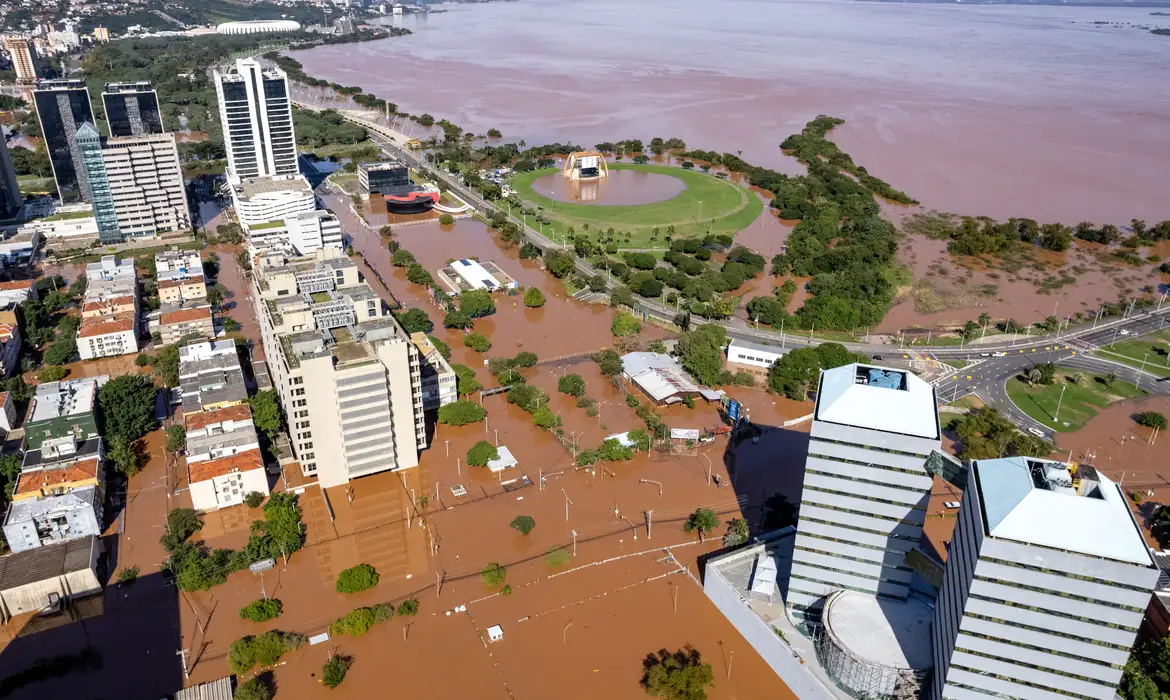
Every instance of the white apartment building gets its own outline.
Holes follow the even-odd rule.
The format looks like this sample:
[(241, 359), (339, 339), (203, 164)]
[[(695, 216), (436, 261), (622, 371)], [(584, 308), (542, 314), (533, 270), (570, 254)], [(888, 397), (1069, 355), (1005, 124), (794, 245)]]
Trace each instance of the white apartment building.
[(893, 600), (906, 600), (912, 571), (904, 565), (904, 557), (921, 539), (932, 479), (925, 467), (926, 458), (941, 446), (941, 435), (933, 387), (909, 372), (856, 363), (824, 371), (820, 379), (807, 456), (787, 604), (799, 618), (810, 608), (817, 610), (823, 598), (837, 589), (855, 591)]
[(135, 314), (118, 314), (110, 316), (93, 317), (84, 319), (78, 331), (77, 346), (79, 355), (82, 360), (88, 360), (115, 356), (137, 352), (139, 348), (137, 339)]
[(442, 406), (458, 400), (457, 387), (457, 378), (451, 366), (424, 332), (415, 332), (409, 336), (419, 352), (421, 360), (421, 385), (424, 411), (436, 411)]
[(233, 68), (224, 74), (215, 70), (214, 77), (231, 178), (242, 180), (268, 176), (297, 174), (297, 157), (291, 106), (285, 73), (277, 68), (264, 68), (258, 60), (248, 58), (237, 60)]
[(192, 414), (185, 418), (186, 440), (186, 456), (193, 507), (201, 511), (208, 511), (239, 504), (249, 492), (269, 493), (268, 480), (260, 448), (258, 435), (253, 424), (249, 407), (246, 403)]
[(273, 177), (258, 178), (231, 183), (231, 192), (236, 215), (248, 238), (249, 244), (256, 251), (275, 245), (278, 240), (287, 239), (286, 219), (300, 214), (314, 212), (317, 207), (317, 200), (308, 181), (299, 174)]
[(944, 582), (936, 602), (932, 632), (935, 666), (931, 699), (980, 700), (993, 697), (1026, 698), (1030, 700), (1112, 700), (1160, 573), (1119, 486), (1092, 467), (1027, 457), (973, 461), (950, 549)]
[(77, 345), (80, 357), (85, 360), (137, 352), (137, 282), (133, 259), (127, 258), (120, 261), (114, 256), (103, 256), (99, 262), (86, 265), (87, 286), (82, 312), (83, 319), (78, 332)]
[(206, 282), (201, 258), (197, 251), (174, 249), (155, 254), (156, 280), (159, 297), (162, 304), (180, 304), (197, 300), (205, 299), (207, 295)]
[(156, 236), (162, 233), (189, 229), (191, 225), (187, 197), (174, 135), (166, 133), (110, 138), (105, 141), (102, 152), (109, 189), (116, 215), (118, 228), (125, 238)]
[(342, 244), (342, 235), (340, 221), (331, 213), (323, 209), (311, 212), (302, 212), (284, 219), (284, 225), (288, 241), (298, 256), (311, 255), (322, 248), (328, 246), (340, 248)]
[(362, 281), (356, 264), (334, 248), (322, 248), (315, 256), (287, 259), (275, 254), (261, 255), (254, 274), (254, 295), (268, 364), (288, 421), (290, 442), (305, 475), (315, 475), (322, 488), (339, 485), (364, 475), (418, 466), (418, 452), (427, 446), (419, 351), (401, 329), (379, 297)]

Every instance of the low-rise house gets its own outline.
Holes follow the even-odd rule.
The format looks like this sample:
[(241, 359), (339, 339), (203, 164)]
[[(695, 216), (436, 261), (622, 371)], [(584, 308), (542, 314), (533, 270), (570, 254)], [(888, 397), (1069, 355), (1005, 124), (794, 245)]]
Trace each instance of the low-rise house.
[(259, 448), (259, 439), (252, 420), (250, 408), (246, 403), (215, 410), (196, 413), (186, 417), (185, 423), (186, 435), (186, 457), (188, 464), (218, 459)]
[(783, 356), (784, 351), (776, 346), (753, 343), (737, 339), (728, 342), (727, 355), (728, 369), (734, 372), (747, 372), (759, 378), (765, 378), (773, 364)]
[(92, 298), (87, 295), (87, 299), (82, 305), (82, 319), (110, 317), (109, 316), (133, 314), (137, 307), (135, 295), (123, 295), (104, 298)]
[(79, 356), (84, 360), (115, 356), (137, 352), (139, 348), (136, 329), (137, 323), (136, 313), (122, 313), (118, 314), (84, 318), (78, 332), (77, 345)]
[(45, 383), (37, 386), (25, 426), (25, 440), (23, 448), (26, 453), (26, 463), (29, 453), (39, 451), (46, 441), (68, 437), (72, 437), (80, 443), (99, 436), (94, 412), (98, 387), (106, 381), (107, 377), (98, 377)]
[(193, 305), (164, 304), (159, 310), (151, 314), (151, 333), (158, 332), (160, 344), (167, 345), (177, 342), (185, 337), (195, 336), (211, 341), (215, 336), (215, 328), (210, 306), (205, 303), (194, 302)]
[(104, 481), (101, 466), (102, 454), (100, 440), (95, 438), (80, 446), (70, 437), (44, 442), (41, 450), (32, 452), (34, 460), (27, 459), (16, 484), (4, 522), (4, 535), (12, 551), (19, 552), (75, 538), (101, 534), (103, 519)]
[(246, 451), (220, 458), (188, 464), (190, 491), (193, 506), (196, 510), (209, 511), (241, 504), (248, 493), (256, 491), (266, 496), (269, 492), (267, 474), (261, 452), (257, 447)]
[(36, 300), (38, 297), (34, 281), (30, 280), (15, 280), (13, 281), (0, 282), (0, 307), (6, 307), (12, 304), (20, 304), (30, 300)]
[(172, 304), (180, 304), (194, 300), (207, 298), (207, 290), (202, 261), (197, 251), (172, 250), (156, 254), (155, 259), (157, 288), (160, 301), (163, 305)]
[(179, 368), (183, 410), (185, 414), (213, 410), (245, 402), (248, 397), (245, 381), (234, 340), (198, 343), (181, 347)]
[(14, 617), (30, 613), (49, 612), (70, 601), (101, 592), (102, 588), (98, 576), (98, 560), (101, 553), (101, 544), (97, 536), (84, 537), (0, 557), (0, 623), (6, 624)]

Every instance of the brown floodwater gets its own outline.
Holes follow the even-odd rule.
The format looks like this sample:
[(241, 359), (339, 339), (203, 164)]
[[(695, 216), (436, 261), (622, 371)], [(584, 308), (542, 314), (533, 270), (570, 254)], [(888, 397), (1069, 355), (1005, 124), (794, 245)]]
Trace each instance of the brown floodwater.
[(682, 0), (666, 9), (656, 2), (593, 1), (454, 5), (443, 14), (392, 19), (415, 33), (378, 42), (321, 47), (293, 53), (311, 75), (368, 89), (412, 113), (431, 112), (478, 134), (497, 127), (507, 140), (525, 139), (529, 144), (571, 140), (582, 147), (624, 138), (682, 137), (691, 147), (741, 153), (747, 161), (789, 172), (804, 170), (776, 146), (819, 113), (847, 119), (832, 136), (861, 165), (931, 207), (966, 214), (1124, 224), (1134, 217), (1157, 221), (1167, 217), (1159, 174), (1170, 157), (1170, 95), (1160, 86), (1170, 64), (1164, 38), (1136, 28), (1095, 26), (1097, 19), (1155, 25), (1145, 8), (868, 3), (845, 0), (728, 0), (713, 11), (709, 2)]
[(589, 180), (570, 180), (557, 173), (536, 179), (532, 185), (535, 192), (546, 197), (563, 202), (588, 203), (602, 205), (644, 205), (670, 199), (682, 193), (686, 188), (685, 183), (680, 179), (656, 173), (622, 170), (612, 170), (607, 177)]

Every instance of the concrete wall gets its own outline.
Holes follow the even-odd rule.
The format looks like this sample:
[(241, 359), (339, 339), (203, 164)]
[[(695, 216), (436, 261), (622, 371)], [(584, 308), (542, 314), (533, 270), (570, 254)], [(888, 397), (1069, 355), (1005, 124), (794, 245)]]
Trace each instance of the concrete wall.
[(833, 700), (800, 659), (794, 655), (790, 647), (774, 632), (773, 628), (748, 607), (729, 583), (713, 567), (707, 566), (703, 588), (707, 596), (800, 700)]

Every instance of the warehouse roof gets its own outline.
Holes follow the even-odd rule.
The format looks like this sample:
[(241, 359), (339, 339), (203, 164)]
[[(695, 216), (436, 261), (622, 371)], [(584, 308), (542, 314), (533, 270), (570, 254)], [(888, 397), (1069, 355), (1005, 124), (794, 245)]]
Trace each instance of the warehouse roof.
[(233, 700), (232, 678), (228, 676), (217, 680), (180, 690), (174, 696), (175, 700)]
[(823, 371), (821, 376), (815, 411), (815, 420), (928, 439), (940, 439), (940, 432), (935, 395), (933, 387), (909, 371), (899, 370), (857, 363)]
[(4, 591), (66, 574), (89, 569), (94, 558), (94, 553), (98, 540), (94, 535), (69, 540), (0, 557), (0, 591)]

